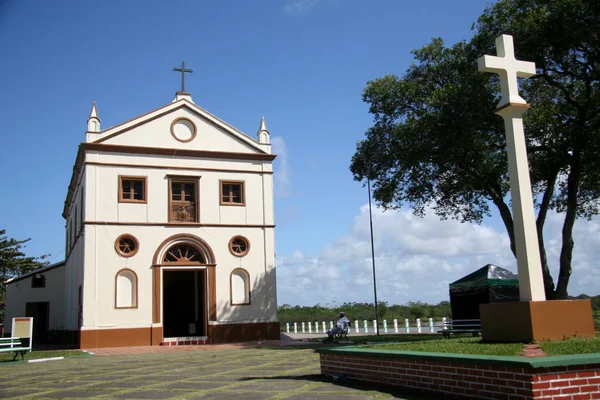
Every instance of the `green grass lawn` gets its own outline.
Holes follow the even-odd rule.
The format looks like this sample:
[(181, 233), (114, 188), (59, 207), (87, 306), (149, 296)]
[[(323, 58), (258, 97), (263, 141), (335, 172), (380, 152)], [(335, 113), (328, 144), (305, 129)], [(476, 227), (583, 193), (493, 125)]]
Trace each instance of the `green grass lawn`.
[[(403, 334), (399, 335), (363, 336), (354, 336), (348, 339), (361, 348), (367, 348), (387, 350), (414, 351), (466, 354), (513, 356), (520, 356), (525, 343), (483, 343), (479, 337), (473, 337), (469, 334), (460, 335), (454, 335), (449, 339), (442, 339), (439, 335), (425, 334)], [(547, 341), (539, 343), (542, 349), (548, 356), (593, 353), (600, 353), (600, 337), (596, 336), (595, 338), (573, 338), (553, 342)]]
[(540, 343), (541, 348), (548, 356), (555, 355), (580, 354), (591, 353), (600, 353), (600, 337), (596, 336), (595, 338), (588, 338), (582, 339), (575, 338), (559, 341), (550, 342), (550, 341)]
[[(91, 356), (89, 353), (78, 350), (49, 350), (45, 351), (34, 351), (26, 353), (24, 359), (26, 361), (36, 359), (60, 357), (70, 358), (73, 357), (82, 357)], [(13, 359), (14, 353), (10, 353), (0, 353), (0, 363), (10, 363)], [(21, 356), (19, 355), (16, 360), (21, 362)]]
[(438, 335), (434, 339), (426, 340), (416, 340), (404, 341), (396, 343), (376, 344), (370, 344), (360, 345), (361, 348), (369, 348), (386, 350), (415, 351), (466, 354), (493, 355), (512, 356), (519, 356), (523, 348), (523, 343), (502, 343), (498, 344), (482, 343), (480, 338), (469, 336), (462, 336), (458, 335), (449, 339), (441, 339)]

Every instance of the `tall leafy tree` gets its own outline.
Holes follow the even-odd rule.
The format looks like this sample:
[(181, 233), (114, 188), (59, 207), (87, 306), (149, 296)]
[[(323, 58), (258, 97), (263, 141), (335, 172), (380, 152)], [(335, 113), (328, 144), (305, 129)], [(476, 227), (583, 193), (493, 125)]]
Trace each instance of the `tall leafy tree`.
[(17, 240), (12, 238), (8, 238), (5, 230), (0, 230), (0, 323), (4, 318), (4, 312), (6, 296), (6, 290), (5, 281), (13, 277), (22, 275), (48, 265), (47, 259), (50, 255), (43, 255), (39, 257), (31, 257), (26, 255), (23, 251), (25, 244), (31, 239)]
[[(475, 36), (468, 42), (461, 42), (449, 48), (439, 38), (413, 53), (415, 61), (401, 78), (391, 75), (369, 82), (362, 96), (374, 117), (374, 125), (367, 131), (365, 140), (359, 142), (350, 168), (357, 180), (374, 179), (374, 198), (387, 209), (410, 205), (418, 216), (429, 206), (439, 217), (479, 223), (496, 208), (506, 228), (514, 254), (513, 220), (509, 202), (509, 180), (502, 118), (493, 115), (500, 97), (498, 76), (478, 72), (476, 61), (482, 54), (495, 54), (494, 38), (503, 33), (514, 35), (517, 58), (536, 62), (538, 75), (522, 83), (522, 96), (533, 105), (525, 118), (527, 146), (533, 192), (536, 199), (538, 236), (546, 294), (548, 299), (566, 298), (574, 246), (573, 228), (577, 218), (589, 218), (598, 213), (600, 190), (600, 114), (600, 36), (596, 28), (600, 23), (600, 3), (595, 0), (501, 0), (486, 10), (475, 27)], [(556, 285), (551, 275), (544, 242), (543, 229), (549, 209), (564, 213), (558, 281)]]

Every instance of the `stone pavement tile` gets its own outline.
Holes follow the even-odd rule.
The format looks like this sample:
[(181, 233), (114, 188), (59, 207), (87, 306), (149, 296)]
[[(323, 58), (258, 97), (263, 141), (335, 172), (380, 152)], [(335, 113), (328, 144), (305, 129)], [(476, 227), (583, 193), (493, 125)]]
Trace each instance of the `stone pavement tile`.
[(108, 381), (122, 379), (127, 376), (126, 375), (120, 374), (99, 374), (101, 375), (92, 376), (88, 376), (84, 378), (85, 380), (92, 381)]
[(299, 367), (298, 363), (283, 363), (285, 364), (281, 364), (271, 365), (268, 367), (272, 368), (276, 368), (280, 370), (285, 370), (298, 368)]
[(183, 394), (180, 392), (173, 392), (153, 390), (151, 391), (140, 391), (134, 392), (122, 393), (115, 397), (121, 398), (134, 399), (163, 399), (181, 396)]
[(81, 382), (76, 382), (70, 381), (68, 382), (36, 382), (31, 386), (33, 386), (37, 389), (51, 389), (70, 388), (81, 385), (83, 383)]
[(280, 368), (266, 367), (268, 368), (257, 368), (252, 370), (253, 372), (255, 371), (258, 373), (272, 374), (274, 373), (281, 374), (284, 369)]
[(230, 400), (237, 397), (237, 398), (245, 400), (265, 400), (275, 396), (277, 396), (273, 393), (244, 392), (229, 392), (223, 391), (221, 392), (212, 392), (204, 394), (199, 396), (191, 397), (188, 399), (215, 400)]
[[(126, 374), (126, 376), (143, 376), (159, 374), (163, 374), (165, 371), (165, 366), (161, 369), (154, 368), (150, 369), (142, 369), (134, 371), (132, 371)], [(185, 371), (187, 372), (182, 371), (180, 372), (179, 370), (176, 372), (169, 375), (185, 375), (189, 370)]]
[(194, 375), (186, 374), (162, 374), (158, 375), (149, 375), (144, 378), (147, 379), (152, 379), (158, 382), (167, 381), (167, 382), (172, 381), (188, 380), (191, 376), (196, 376), (199, 374), (192, 374)]
[(259, 371), (252, 369), (253, 370), (233, 371), (221, 373), (220, 372), (219, 376), (228, 377), (232, 376), (233, 377), (243, 378), (245, 379), (251, 377), (271, 377), (275, 375), (281, 374), (281, 371), (273, 371), (269, 372), (263, 371)]
[(244, 382), (230, 388), (234, 390), (265, 391), (266, 392), (282, 392), (294, 390), (306, 385), (306, 382), (280, 382), (271, 380), (267, 381), (254, 381)]
[(156, 387), (157, 390), (166, 389), (178, 389), (201, 390), (205, 390), (218, 388), (229, 385), (231, 384), (227, 382), (190, 382), (184, 381), (186, 382), (174, 382), (166, 384), (162, 384)]
[(109, 381), (92, 385), (87, 387), (88, 389), (100, 388), (104, 389), (109, 388), (121, 389), (134, 388), (138, 388), (146, 386), (153, 384), (145, 381), (141, 381), (137, 379), (132, 380), (122, 381)]
[(187, 379), (187, 381), (192, 382), (196, 381), (227, 382), (233, 382), (240, 381), (241, 376), (229, 375), (216, 375), (212, 375), (194, 376), (193, 379)]
[(44, 392), (37, 395), (33, 398), (55, 399), (74, 398), (94, 398), (99, 396), (103, 396), (110, 395), (116, 391), (102, 390), (88, 390), (90, 391), (82, 390), (67, 390), (65, 391)]
[[(168, 376), (160, 374), (154, 375), (145, 375), (140, 377), (136, 377), (135, 379), (142, 380), (148, 383), (148, 384), (152, 384), (162, 382), (172, 382), (187, 379), (191, 376), (189, 375), (180, 374), (175, 376)], [(127, 378), (132, 378), (131, 376)]]
[(18, 390), (0, 390), (0, 398), (20, 398), (37, 393), (39, 391), (32, 389), (20, 389)]
[(15, 371), (15, 372), (10, 373), (6, 373), (3, 371), (3, 376), (14, 377), (18, 380), (28, 380), (31, 378), (35, 378), (39, 377), (39, 373), (24, 373), (22, 374)]
[[(225, 374), (225, 373), (230, 371), (230, 369), (226, 370), (222, 370), (209, 368), (210, 369), (204, 369), (198, 370), (193, 372), (193, 376), (199, 376), (216, 375), (220, 375)], [(182, 375), (184, 374), (179, 374)]]

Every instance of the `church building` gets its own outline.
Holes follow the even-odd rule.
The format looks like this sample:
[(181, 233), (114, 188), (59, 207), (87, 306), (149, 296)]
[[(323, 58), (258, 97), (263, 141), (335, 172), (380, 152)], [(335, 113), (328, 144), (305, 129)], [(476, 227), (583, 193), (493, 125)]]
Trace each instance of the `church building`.
[(182, 89), (171, 103), (103, 131), (95, 102), (88, 119), (85, 143), (80, 144), (63, 211), (66, 222), (66, 260), (7, 282), (6, 327), (12, 317), (34, 316), (34, 328), (40, 338), (50, 330), (70, 331), (81, 348), (146, 345), (177, 345), (279, 339), (279, 324), (277, 316), (272, 163), (276, 156), (271, 153), (270, 135), (263, 117), (255, 140), (195, 104), (190, 94), (184, 91), (182, 78)]

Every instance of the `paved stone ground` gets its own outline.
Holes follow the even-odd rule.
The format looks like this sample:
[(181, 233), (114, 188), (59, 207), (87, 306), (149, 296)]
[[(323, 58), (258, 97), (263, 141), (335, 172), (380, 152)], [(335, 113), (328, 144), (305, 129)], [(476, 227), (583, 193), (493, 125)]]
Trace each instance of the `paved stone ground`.
[(29, 364), (25, 363), (0, 363), (0, 398), (73, 398), (172, 399), (248, 399), (252, 400), (275, 399), (344, 399), (348, 400), (387, 399), (423, 400), (432, 398), (414, 394), (397, 392), (388, 388), (362, 385), (355, 382), (344, 380), (333, 382), (320, 375), (319, 357), (312, 348), (302, 348), (295, 346), (216, 348), (205, 346), (194, 350), (136, 354), (111, 355), (77, 358)]

